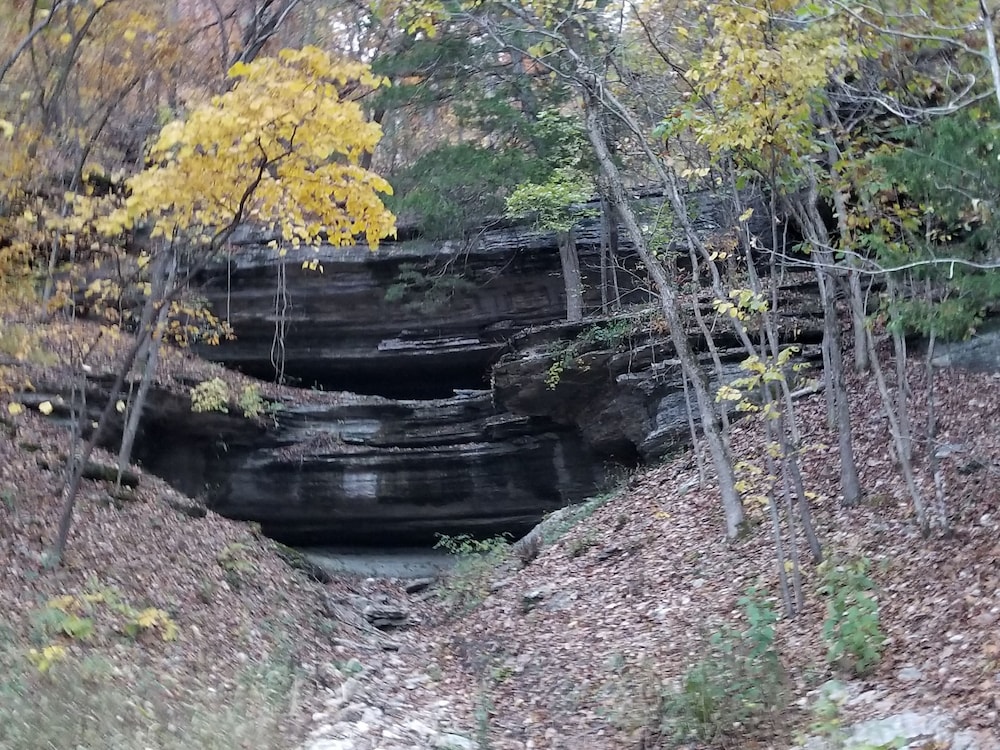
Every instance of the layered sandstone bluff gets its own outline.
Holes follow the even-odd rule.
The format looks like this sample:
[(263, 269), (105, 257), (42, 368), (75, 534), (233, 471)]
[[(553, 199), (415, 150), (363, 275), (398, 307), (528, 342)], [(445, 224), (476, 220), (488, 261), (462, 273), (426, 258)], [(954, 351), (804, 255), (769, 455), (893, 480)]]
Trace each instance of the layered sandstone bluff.
[[(266, 427), (240, 423), (240, 417), (206, 419), (180, 408), (150, 409), (144, 427), (145, 445), (170, 446), (169, 451), (139, 451), (147, 466), (225, 515), (261, 522), (265, 532), (288, 542), (315, 544), (424, 544), (436, 534), (522, 532), (546, 512), (594, 493), (606, 474), (606, 462), (654, 459), (688, 439), (689, 424), (682, 379), (663, 332), (634, 326), (625, 340), (574, 344), (574, 361), (555, 387), (545, 382), (555, 352), (587, 338), (586, 329), (610, 324), (599, 315), (575, 325), (563, 324), (566, 300), (554, 235), (510, 227), (484, 230), (466, 242), (432, 242), (417, 239), (387, 243), (374, 252), (365, 247), (294, 249), (282, 257), (268, 245), (271, 238), (250, 232), (236, 238), (240, 252), (212, 267), (200, 280), (213, 311), (231, 321), (237, 339), (198, 351), (203, 356), (263, 379), (274, 379), (276, 352), (282, 352), (285, 380), (312, 395), (298, 403), (293, 397)], [(577, 229), (588, 311), (600, 310), (600, 226), (596, 220)], [(646, 301), (629, 247), (622, 242), (616, 258), (622, 306)], [(701, 231), (718, 232), (723, 222), (708, 201), (697, 221)], [(733, 374), (744, 354), (723, 341), (722, 358)], [(814, 334), (797, 322), (797, 335), (807, 340)], [(317, 260), (322, 270), (303, 269), (305, 260)], [(276, 328), (284, 331), (280, 347), (275, 340)]]

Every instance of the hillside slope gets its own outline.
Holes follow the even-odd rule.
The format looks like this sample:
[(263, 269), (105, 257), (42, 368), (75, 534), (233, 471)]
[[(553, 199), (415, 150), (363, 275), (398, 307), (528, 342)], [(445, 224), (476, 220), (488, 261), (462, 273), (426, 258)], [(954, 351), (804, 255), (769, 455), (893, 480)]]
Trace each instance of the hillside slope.
[[(707, 655), (708, 636), (726, 625), (742, 631), (750, 627), (738, 599), (752, 586), (779, 611), (776, 563), (768, 524), (762, 508), (753, 510), (754, 525), (746, 537), (730, 545), (723, 537), (719, 501), (711, 484), (701, 488), (692, 452), (635, 475), (618, 495), (600, 505), (520, 571), (502, 567), (492, 574), (493, 592), (469, 614), (452, 617), (440, 603), (424, 603), (423, 623), (400, 636), (408, 645), (391, 663), (372, 668), (366, 700), (371, 707), (394, 706), (395, 717), (440, 717), (442, 710), (468, 729), (469, 747), (594, 749), (667, 747), (669, 738), (656, 731), (665, 715), (662, 686), (676, 689), (688, 668)], [(886, 640), (878, 667), (860, 679), (827, 663), (822, 631), (827, 602), (818, 592), (822, 577), (811, 563), (803, 566), (806, 607), (797, 617), (777, 622), (777, 642), (787, 693), (780, 709), (756, 723), (733, 727), (708, 746), (787, 748), (811, 727), (821, 733), (864, 720), (922, 712), (965, 731), (956, 738), (935, 745), (931, 736), (909, 747), (1000, 747), (1000, 436), (1000, 378), (950, 371), (939, 373), (940, 442), (949, 446), (943, 465), (954, 533), (921, 538), (889, 450), (887, 428), (873, 384), (857, 382), (853, 410), (859, 466), (868, 495), (862, 507), (843, 509), (836, 498), (837, 460), (833, 437), (826, 429), (822, 397), (811, 397), (799, 405), (805, 444), (813, 446), (804, 465), (807, 486), (819, 496), (813, 505), (824, 552), (842, 561), (868, 558)], [(336, 703), (319, 735), (353, 737), (342, 745), (315, 744), (313, 748), (413, 746), (370, 742), (337, 719)], [(835, 679), (843, 683), (848, 699), (834, 717), (816, 718), (812, 708), (823, 685)], [(758, 460), (759, 425), (747, 421), (737, 427), (732, 440), (744, 460)], [(911, 379), (915, 400), (914, 424), (920, 424), (923, 370), (913, 369)], [(407, 684), (402, 712), (392, 685)], [(923, 467), (926, 446), (918, 446), (914, 454)], [(929, 478), (921, 476), (922, 491), (932, 492)], [(463, 582), (444, 582), (445, 595)]]
[[(294, 748), (306, 732), (312, 710), (320, 704), (327, 672), (354, 653), (336, 654), (338, 640), (364, 641), (371, 633), (358, 633), (335, 618), (327, 603), (333, 598), (350, 596), (357, 587), (343, 578), (321, 585), (284, 561), (278, 553), (288, 553), (247, 524), (236, 523), (206, 511), (156, 477), (137, 469), (136, 491), (116, 496), (110, 482), (86, 479), (78, 502), (66, 554), (59, 567), (49, 562), (62, 504), (63, 470), (70, 437), (64, 423), (18, 404), (29, 399), (33, 384), (69, 384), (68, 352), (82, 341), (97, 341), (88, 365), (94, 373), (109, 369), (119, 354), (114, 342), (95, 336), (96, 326), (56, 324), (37, 329), (37, 343), (24, 360), (7, 360), (8, 380), (27, 389), (0, 396), (0, 749), (15, 750), (42, 748)], [(205, 380), (222, 370), (167, 350), (158, 380), (168, 386), (188, 377)], [(114, 466), (114, 457), (99, 449), (93, 458), (99, 465)], [(8, 326), (6, 342), (17, 330)]]

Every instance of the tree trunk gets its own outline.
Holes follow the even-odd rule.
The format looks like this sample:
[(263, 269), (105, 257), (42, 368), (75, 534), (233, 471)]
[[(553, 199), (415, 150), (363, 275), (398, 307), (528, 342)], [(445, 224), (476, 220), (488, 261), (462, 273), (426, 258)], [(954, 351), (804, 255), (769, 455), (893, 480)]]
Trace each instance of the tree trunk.
[[(154, 305), (145, 305), (138, 329), (139, 333), (125, 354), (123, 358), (108, 398), (90, 438), (84, 446), (80, 457), (71, 474), (65, 490), (55, 548), (53, 552), (54, 563), (60, 562), (64, 554), (73, 518), (76, 500), (83, 480), (82, 467), (86, 465), (110, 419), (119, 395), (143, 342), (142, 331), (148, 331), (152, 323)], [(209, 259), (227, 243), (246, 215), (249, 200), (260, 184), (270, 164), (265, 162), (258, 165), (256, 176), (245, 189), (237, 204), (232, 220), (217, 232), (199, 260), (186, 269), (181, 279), (168, 289), (159, 304), (167, 305), (207, 264)]]
[[(817, 269), (821, 299), (824, 309), (824, 338), (829, 342), (827, 350), (829, 357), (829, 376), (835, 402), (834, 407), (840, 459), (841, 488), (844, 506), (854, 506), (860, 503), (862, 495), (853, 449), (853, 436), (850, 420), (848, 395), (844, 379), (844, 371), (840, 319), (837, 313), (832, 274), (823, 269)], [(821, 252), (818, 256), (821, 264), (832, 263), (832, 254)]]
[[(865, 330), (866, 312), (860, 277), (857, 272), (854, 256), (847, 255), (847, 272), (853, 339), (854, 369), (860, 373), (867, 372), (870, 368)], [(851, 237), (848, 208), (840, 188), (843, 178), (835, 166), (841, 158), (841, 154), (834, 139), (833, 122), (826, 110), (820, 110), (821, 123), (824, 127), (828, 158), (833, 185), (833, 199), (842, 249), (850, 245)]]
[(565, 231), (557, 232), (557, 238), (566, 296), (567, 321), (574, 323), (583, 319), (583, 296), (582, 281), (579, 262), (579, 258), (572, 229)]
[[(374, 154), (374, 150), (369, 151), (364, 151), (360, 158), (359, 165), (366, 170), (371, 170)], [(384, 107), (376, 109), (372, 116), (372, 122), (382, 125), (387, 111)]]
[(600, 259), (601, 311), (602, 315), (607, 315), (609, 311), (609, 286), (610, 248), (610, 223), (611, 211), (602, 189), (600, 197), (601, 209), (601, 244)]
[(689, 382), (687, 374), (682, 367), (682, 383), (685, 402), (685, 409), (688, 423), (688, 427), (692, 443), (692, 448), (696, 461), (698, 471), (699, 483), (699, 487), (704, 487), (706, 482), (705, 462), (702, 448), (698, 437), (695, 419), (691, 401)]
[(608, 198), (617, 217), (622, 223), (653, 282), (659, 298), (661, 308), (670, 330), (671, 339), (682, 367), (689, 378), (694, 392), (705, 437), (717, 474), (723, 506), (727, 536), (732, 540), (739, 535), (744, 519), (744, 512), (729, 454), (723, 440), (713, 398), (709, 392), (705, 375), (701, 370), (686, 335), (683, 323), (683, 312), (676, 290), (659, 263), (650, 251), (637, 218), (626, 197), (623, 180), (608, 146), (601, 120), (601, 103), (594, 90), (584, 90), (584, 101), (586, 129), (608, 189)]
[(938, 525), (945, 534), (950, 534), (951, 528), (947, 506), (945, 482), (938, 450), (937, 437), (936, 391), (934, 382), (935, 368), (933, 363), (935, 355), (936, 335), (932, 329), (926, 355), (927, 399), (927, 452), (929, 465), (934, 483), (935, 495), (935, 514)]
[[(120, 478), (129, 465), (135, 438), (150, 385), (154, 380), (160, 352), (162, 333), (169, 310), (169, 304), (163, 303), (158, 310), (152, 330), (147, 333), (136, 359), (142, 363), (139, 374), (141, 379), (135, 398), (130, 406), (118, 456), (117, 464)], [(155, 306), (154, 300), (162, 299), (166, 292), (173, 284), (177, 266), (176, 251), (171, 248), (160, 253), (153, 267), (152, 293), (146, 304)], [(139, 331), (139, 336), (143, 337), (143, 332)]]
[[(912, 461), (913, 451), (912, 431), (910, 426), (909, 409), (909, 400), (910, 392), (906, 369), (908, 356), (905, 335), (898, 324), (892, 324), (891, 329), (894, 354), (896, 381), (896, 390), (895, 409), (899, 425), (899, 444), (897, 448), (901, 460)], [(887, 277), (887, 290), (889, 297), (890, 309), (894, 308), (900, 298), (898, 287), (891, 272)]]
[(910, 458), (908, 440), (904, 440), (901, 430), (897, 405), (889, 392), (881, 365), (878, 359), (873, 337), (869, 335), (867, 341), (869, 348), (872, 369), (890, 427), (891, 434), (899, 454), (899, 461), (906, 485), (911, 497), (918, 523), (925, 536), (929, 530), (929, 524), (925, 503), (917, 485)]
[[(607, 196), (607, 190), (603, 179), (598, 181), (601, 206), (602, 240), (602, 304), (606, 306), (610, 304), (611, 309), (618, 310), (621, 305), (621, 294), (618, 281), (617, 267), (618, 247), (618, 226), (616, 217)], [(608, 310), (604, 308), (603, 313), (607, 314)]]
[(64, 498), (52, 563), (57, 563), (62, 561), (72, 524), (76, 501), (83, 478), (83, 469), (87, 464), (113, 412), (117, 395), (121, 390), (128, 372), (130, 371), (141, 344), (141, 337), (137, 337), (135, 341), (127, 352), (111, 389), (111, 396), (108, 400), (88, 441), (84, 446), (80, 456), (76, 460)]
[(987, 43), (988, 57), (989, 64), (993, 86), (993, 92), (999, 106), (1000, 104), (1000, 61), (997, 56), (998, 54), (996, 40), (993, 25), (993, 15), (990, 10), (986, 0), (978, 0), (985, 35)]
[[(771, 526), (780, 587), (787, 617), (795, 617), (801, 606), (800, 587), (793, 593), (789, 586), (787, 574), (788, 570), (787, 563), (791, 561), (786, 554), (782, 537), (782, 525), (774, 486), (779, 475), (775, 457), (770, 451), (765, 451), (765, 461), (768, 473), (771, 478), (767, 492), (767, 505)], [(785, 523), (788, 529), (790, 549), (794, 552), (796, 548), (794, 518), (790, 511), (786, 513)], [(770, 419), (764, 419), (766, 442), (771, 443), (775, 438), (775, 426)], [(761, 390), (762, 401), (766, 403), (773, 400), (773, 394), (766, 383), (762, 383)], [(786, 486), (785, 491), (786, 502), (785, 506), (787, 510), (791, 506)]]
[[(692, 313), (698, 328), (705, 342), (715, 368), (721, 379), (723, 368), (722, 360), (715, 342), (712, 330), (702, 314), (697, 296), (697, 291), (695, 291), (695, 300), (691, 307)], [(689, 243), (689, 254), (692, 271), (692, 284), (695, 290), (699, 290), (701, 286), (700, 273), (700, 266), (695, 248)], [(719, 416), (721, 428), (721, 435), (727, 450), (730, 450), (730, 440), (731, 426), (728, 412), (724, 407), (720, 412)], [(672, 275), (676, 276), (676, 272)]]
[(868, 356), (866, 340), (866, 314), (865, 295), (862, 288), (860, 275), (853, 269), (854, 261), (849, 261), (848, 280), (852, 325), (854, 361), (854, 370), (859, 373), (864, 373), (870, 371), (870, 362)]
[(810, 173), (810, 186), (807, 197), (789, 200), (812, 248), (821, 301), (824, 313), (824, 341), (828, 358), (826, 364), (834, 402), (833, 407), (839, 446), (841, 489), (844, 506), (855, 506), (863, 499), (853, 451), (853, 436), (850, 420), (849, 404), (844, 375), (840, 321), (836, 306), (835, 284), (836, 280), (833, 254), (830, 250), (829, 237), (817, 208), (818, 199), (815, 176)]

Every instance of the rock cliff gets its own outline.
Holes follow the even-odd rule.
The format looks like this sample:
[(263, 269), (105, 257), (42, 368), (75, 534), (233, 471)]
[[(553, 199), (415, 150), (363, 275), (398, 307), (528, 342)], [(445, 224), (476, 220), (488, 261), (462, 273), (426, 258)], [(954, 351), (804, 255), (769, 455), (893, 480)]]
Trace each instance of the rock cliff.
[(286, 406), (265, 429), (239, 416), (190, 414), (185, 403), (165, 405), (162, 393), (145, 417), (139, 459), (143, 465), (188, 494), (202, 497), (215, 510), (230, 517), (260, 522), (265, 533), (288, 543), (315, 545), (366, 545), (385, 546), (433, 543), (436, 534), (524, 532), (542, 515), (590, 492), (600, 478), (600, 461), (572, 430), (542, 417), (518, 417), (496, 411), (487, 391), (469, 392), (446, 399), (404, 401), (352, 394), (325, 394), (320, 403)]
[[(476, 242), (386, 242), (375, 252), (363, 246), (289, 249), (283, 258), (266, 246), (270, 237), (250, 234), (237, 238), (233, 265), (215, 267), (203, 278), (204, 292), (217, 314), (227, 317), (236, 331), (237, 340), (199, 350), (202, 356), (269, 380), (276, 376), (271, 356), (278, 316), (284, 320), (284, 369), (287, 379), (302, 386), (406, 398), (448, 397), (454, 389), (489, 389), (489, 369), (510, 338), (525, 328), (561, 319), (566, 314), (558, 251), (551, 235), (514, 228), (483, 232)], [(596, 227), (581, 232), (580, 245), (590, 305), (596, 303), (598, 267)], [(305, 270), (302, 263), (316, 260), (322, 270)], [(283, 267), (286, 280), (279, 292), (277, 275)]]
[[(147, 419), (147, 444), (171, 445), (170, 451), (140, 452), (145, 464), (186, 491), (204, 495), (212, 507), (228, 516), (259, 521), (273, 536), (298, 543), (410, 544), (431, 541), (435, 533), (524, 531), (548, 511), (591, 494), (600, 483), (606, 459), (631, 463), (660, 456), (688, 438), (689, 426), (683, 383), (663, 332), (641, 324), (629, 328), (628, 340), (590, 340), (587, 347), (573, 349), (573, 363), (551, 387), (552, 354), (609, 321), (596, 318), (575, 325), (564, 324), (565, 300), (557, 247), (553, 235), (511, 227), (484, 230), (470, 241), (431, 243), (419, 239), (386, 243), (373, 253), (367, 247), (290, 249), (283, 257), (267, 245), (272, 238), (246, 231), (235, 239), (240, 251), (199, 278), (209, 305), (233, 325), (236, 340), (199, 350), (202, 356), (265, 379), (274, 379), (276, 355), (282, 354), (285, 381), (310, 391), (312, 398), (290, 399), (269, 429), (251, 434), (239, 430), (222, 439), (178, 412), (175, 419), (154, 410)], [(588, 311), (600, 309), (600, 225), (595, 219), (576, 229)], [(633, 252), (621, 241), (616, 263), (621, 304), (646, 301)], [(695, 219), (698, 231), (717, 234), (726, 224), (706, 195)], [(723, 343), (722, 357), (734, 375), (744, 355)]]
[[(360, 247), (291, 250), (283, 259), (267, 247), (268, 238), (246, 234), (235, 263), (215, 267), (201, 280), (212, 309), (231, 320), (237, 339), (200, 350), (201, 355), (262, 378), (274, 378), (272, 358), (278, 269), (284, 264), (285, 281), (278, 299), (285, 310), (284, 369), (287, 381), (329, 397), (325, 406), (287, 404), (266, 434), (220, 450), (209, 434), (192, 441), (190, 424), (165, 425), (157, 444), (171, 443), (173, 457), (143, 456), (147, 466), (188, 490), (203, 493), (213, 508), (229, 516), (260, 521), (267, 532), (283, 540), (311, 544), (413, 544), (433, 541), (434, 533), (517, 533), (528, 530), (544, 513), (591, 494), (603, 479), (605, 456), (588, 445), (574, 425), (495, 407), (490, 388), (491, 367), (520, 331), (562, 318), (565, 307), (558, 252), (552, 237), (522, 229), (489, 230), (475, 243), (410, 241), (386, 244), (376, 252)], [(597, 287), (597, 227), (581, 232), (581, 253), (589, 288)], [(303, 260), (319, 261), (323, 271), (302, 269)]]

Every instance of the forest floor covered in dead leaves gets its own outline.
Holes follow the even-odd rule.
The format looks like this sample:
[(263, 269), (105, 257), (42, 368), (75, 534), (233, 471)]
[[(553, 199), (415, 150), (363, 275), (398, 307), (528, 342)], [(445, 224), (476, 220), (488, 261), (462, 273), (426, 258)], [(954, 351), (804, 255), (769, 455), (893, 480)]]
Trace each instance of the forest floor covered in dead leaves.
[[(469, 616), (427, 634), (450, 691), (466, 690), (488, 707), (492, 747), (613, 748), (658, 746), (662, 739), (651, 736), (662, 684), (675, 684), (704, 653), (707, 635), (721, 627), (746, 628), (738, 601), (750, 585), (770, 595), (779, 611), (777, 564), (768, 521), (762, 508), (751, 509), (752, 531), (734, 544), (723, 539), (720, 500), (712, 486), (699, 488), (694, 455), (689, 452), (658, 467), (636, 473), (621, 494), (595, 511), (508, 580)], [(941, 370), (937, 377), (940, 421), (939, 443), (950, 447), (942, 461), (953, 533), (922, 537), (912, 515), (910, 499), (891, 454), (887, 424), (874, 383), (854, 382), (853, 422), (858, 467), (867, 496), (861, 507), (842, 508), (837, 494), (839, 465), (834, 434), (827, 430), (823, 397), (814, 396), (797, 404), (804, 444), (813, 446), (802, 464), (807, 488), (818, 495), (813, 505), (819, 537), (827, 555), (869, 558), (886, 639), (880, 664), (856, 686), (871, 693), (872, 700), (839, 719), (845, 723), (906, 710), (934, 710), (950, 712), (960, 726), (973, 730), (985, 749), (1000, 745), (1000, 377)], [(760, 734), (745, 727), (724, 743), (731, 747), (787, 747), (811, 719), (803, 707), (823, 681), (848, 678), (825, 662), (827, 647), (821, 637), (826, 608), (815, 566), (803, 565), (805, 608), (798, 616), (778, 622), (778, 644), (789, 692), (787, 711)], [(732, 442), (742, 460), (761, 463), (759, 424), (749, 421), (736, 427)], [(923, 369), (913, 368), (914, 425), (922, 419)], [(539, 591), (553, 604), (525, 611), (525, 598)], [(918, 479), (925, 498), (933, 494), (930, 476), (922, 470)], [(919, 467), (926, 466), (926, 444), (913, 451)]]
[[(50, 561), (61, 510), (70, 437), (62, 403), (47, 418), (30, 399), (36, 392), (69, 391), (73, 381), (67, 362), (86, 349), (86, 370), (93, 378), (112, 377), (124, 345), (89, 323), (56, 323), (33, 329), (31, 343), (16, 356), (0, 357), (11, 392), (0, 394), (0, 749), (13, 750), (80, 748), (150, 749), (292, 748), (306, 736), (313, 711), (322, 704), (326, 674), (355, 655), (337, 643), (345, 628), (328, 617), (328, 598), (354, 594), (357, 582), (342, 578), (321, 585), (279, 556), (289, 551), (260, 535), (254, 525), (231, 521), (207, 511), (157, 478), (138, 469), (139, 485), (123, 501), (108, 481), (84, 480), (62, 564)], [(221, 375), (234, 387), (251, 380), (177, 350), (165, 349), (157, 374), (157, 385), (183, 393), (192, 384)], [(116, 456), (97, 448), (92, 461), (113, 468)], [(21, 333), (12, 324), (1, 331), (7, 344)], [(264, 395), (281, 389), (260, 383)]]
[[(765, 509), (752, 508), (750, 532), (733, 544), (724, 539), (720, 499), (710, 482), (702, 488), (694, 455), (690, 451), (662, 465), (637, 472), (616, 495), (570, 529), (522, 570), (498, 574), (489, 597), (469, 614), (449, 619), (437, 603), (426, 603), (421, 626), (400, 636), (411, 645), (402, 651), (415, 674), (421, 670), (433, 678), (418, 691), (428, 703), (441, 694), (466, 698), (455, 706), (482, 745), (494, 748), (648, 748), (669, 746), (666, 738), (649, 729), (659, 726), (662, 686), (677, 686), (689, 667), (705, 656), (708, 637), (723, 627), (747, 628), (739, 600), (752, 585), (781, 612), (776, 557)], [(914, 520), (910, 500), (892, 455), (887, 424), (874, 383), (854, 382), (853, 415), (857, 460), (867, 498), (859, 507), (843, 508), (837, 493), (839, 465), (834, 434), (827, 430), (823, 396), (812, 396), (796, 405), (807, 451), (803, 467), (824, 552), (839, 559), (868, 558), (886, 640), (879, 666), (859, 679), (828, 664), (822, 632), (826, 606), (815, 565), (803, 563), (805, 606), (799, 615), (777, 622), (777, 640), (788, 693), (784, 709), (758, 726), (736, 727), (720, 746), (788, 748), (816, 722), (809, 709), (821, 684), (842, 679), (867, 698), (847, 706), (837, 719), (842, 725), (906, 711), (946, 712), (984, 748), (1000, 747), (1000, 377), (949, 371), (938, 372), (939, 445), (947, 445), (942, 462), (953, 531), (923, 538)], [(737, 426), (732, 439), (741, 460), (761, 463), (759, 424), (749, 420)], [(915, 446), (921, 491), (929, 498), (934, 492), (926, 466), (926, 445)], [(913, 367), (914, 425), (922, 420), (923, 368)]]
[[(401, 582), (335, 578), (324, 586), (287, 565), (253, 527), (216, 517), (190, 518), (164, 502), (177, 494), (157, 478), (143, 475), (133, 502), (115, 502), (101, 482), (85, 482), (66, 556), (60, 567), (46, 563), (58, 521), (68, 433), (32, 409), (13, 417), (5, 409), (17, 392), (1, 397), (5, 422), (0, 433), (0, 708), (0, 748), (99, 746), (85, 742), (88, 723), (118, 721), (122, 747), (291, 747), (302, 741), (354, 667), (371, 676), (370, 695), (404, 702), (415, 716), (439, 711), (446, 697), (449, 726), (479, 747), (601, 750), (666, 746), (655, 731), (661, 686), (674, 684), (705, 652), (706, 638), (721, 626), (744, 627), (739, 599), (751, 585), (777, 603), (777, 564), (765, 511), (752, 507), (749, 533), (734, 543), (725, 540), (719, 499), (711, 481), (702, 486), (693, 452), (635, 473), (617, 494), (548, 545), (526, 567), (499, 569), (490, 595), (470, 612), (455, 616), (435, 597), (411, 597), (411, 625), (394, 633), (391, 653), (365, 633), (348, 633), (325, 614), (328, 600), (381, 589), (405, 598)], [(842, 508), (837, 495), (838, 460), (821, 395), (797, 403), (804, 444), (812, 446), (802, 464), (821, 542), (827, 554), (870, 559), (886, 641), (879, 666), (855, 682), (874, 699), (852, 707), (844, 722), (910, 709), (946, 711), (979, 738), (983, 749), (1000, 746), (1000, 377), (946, 370), (938, 373), (939, 444), (949, 445), (942, 460), (953, 533), (921, 537), (891, 451), (888, 427), (873, 383), (853, 383), (856, 457), (867, 499), (858, 507)], [(804, 707), (818, 686), (841, 675), (827, 663), (821, 633), (826, 610), (814, 565), (803, 565), (805, 608), (777, 624), (777, 639), (788, 692), (787, 707), (764, 726), (750, 727), (728, 747), (789, 747), (810, 718)], [(748, 420), (735, 428), (732, 442), (743, 461), (760, 462), (760, 425)], [(165, 358), (163, 381), (210, 377), (217, 370), (186, 358)], [(921, 421), (924, 370), (913, 368), (914, 425)], [(927, 445), (915, 446), (923, 494), (934, 491), (926, 467)], [(19, 373), (36, 380), (60, 374), (48, 363)], [(17, 734), (15, 707), (31, 704), (34, 710)], [(63, 722), (53, 740), (30, 722)], [(99, 695), (101, 700), (78, 717), (68, 707)], [(59, 646), (47, 671), (39, 668), (49, 646)], [(378, 682), (389, 669), (410, 681)], [(296, 397), (262, 385), (268, 397)], [(167, 640), (167, 618), (177, 635)]]

